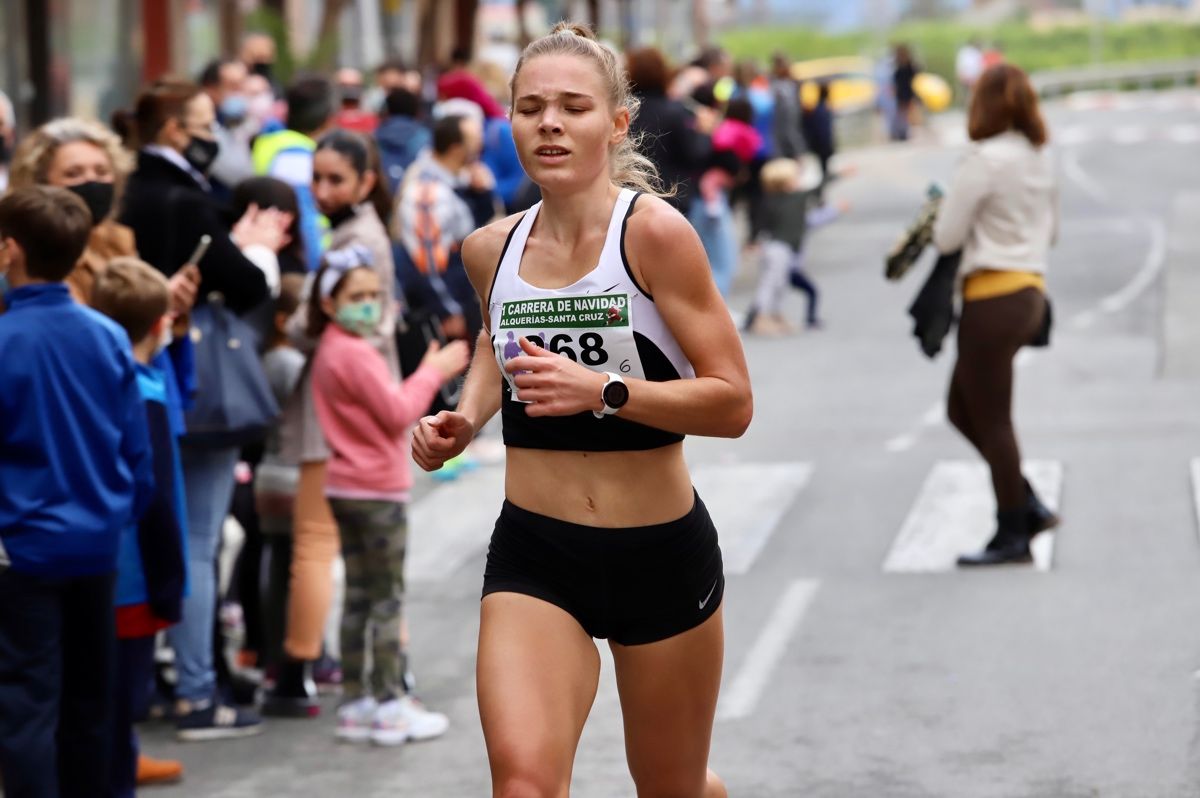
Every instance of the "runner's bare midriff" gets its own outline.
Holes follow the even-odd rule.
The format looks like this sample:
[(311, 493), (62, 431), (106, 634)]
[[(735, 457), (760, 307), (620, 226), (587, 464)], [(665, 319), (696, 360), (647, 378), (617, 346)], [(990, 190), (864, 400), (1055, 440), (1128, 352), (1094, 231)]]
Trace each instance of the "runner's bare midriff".
[(693, 488), (683, 455), (683, 447), (681, 443), (645, 451), (593, 452), (538, 450), (509, 447), (507, 451), (506, 498), (523, 509), (563, 521), (590, 526), (620, 528), (666, 523), (684, 517), (693, 507)]

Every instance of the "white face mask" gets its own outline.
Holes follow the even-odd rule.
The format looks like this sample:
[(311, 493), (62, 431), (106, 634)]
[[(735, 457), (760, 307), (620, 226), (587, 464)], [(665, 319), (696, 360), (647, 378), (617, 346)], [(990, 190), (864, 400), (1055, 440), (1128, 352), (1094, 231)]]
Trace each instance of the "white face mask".
[(247, 118), (260, 124), (270, 117), (274, 104), (274, 99), (269, 93), (261, 93), (247, 97)]

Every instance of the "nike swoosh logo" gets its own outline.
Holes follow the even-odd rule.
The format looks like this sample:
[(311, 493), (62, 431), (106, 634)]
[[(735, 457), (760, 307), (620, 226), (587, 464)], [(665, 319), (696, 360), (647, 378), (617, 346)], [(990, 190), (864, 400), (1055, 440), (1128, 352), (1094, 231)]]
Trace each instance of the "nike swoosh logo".
[(703, 610), (715, 591), (715, 589), (719, 583), (720, 580), (718, 579), (710, 590), (708, 595), (701, 601), (699, 603), (699, 609)]
[(618, 283), (608, 288), (603, 290), (601, 293), (606, 293), (616, 288), (621, 284), (619, 283)]

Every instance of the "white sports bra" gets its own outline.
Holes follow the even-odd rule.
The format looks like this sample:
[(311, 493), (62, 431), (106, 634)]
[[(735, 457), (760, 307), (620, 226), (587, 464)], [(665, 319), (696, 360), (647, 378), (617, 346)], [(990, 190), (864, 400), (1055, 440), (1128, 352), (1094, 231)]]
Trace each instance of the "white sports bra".
[(615, 204), (604, 245), (595, 268), (569, 287), (547, 289), (528, 284), (519, 273), (524, 247), (542, 203), (535, 204), (513, 228), (501, 254), (488, 300), (492, 344), (504, 376), (502, 414), (505, 444), (525, 448), (585, 451), (648, 450), (683, 440), (683, 436), (622, 419), (619, 415), (597, 419), (590, 411), (567, 417), (529, 418), (522, 403), (515, 399), (511, 375), (503, 372), (504, 361), (521, 353), (518, 340), (522, 335), (597, 372), (615, 372), (627, 377), (657, 381), (695, 377), (694, 369), (660, 315), (652, 297), (635, 280), (625, 255), (624, 234), (626, 223), (639, 194), (630, 189), (622, 189)]

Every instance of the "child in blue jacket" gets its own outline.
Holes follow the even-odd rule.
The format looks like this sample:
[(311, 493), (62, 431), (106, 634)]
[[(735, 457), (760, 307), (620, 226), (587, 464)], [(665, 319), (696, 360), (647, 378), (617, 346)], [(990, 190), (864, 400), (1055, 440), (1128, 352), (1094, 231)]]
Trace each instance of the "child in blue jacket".
[(9, 795), (92, 797), (109, 779), (114, 640), (114, 575), (121, 529), (144, 512), (153, 490), (152, 458), (129, 338), (118, 325), (93, 310), (74, 303), (63, 281), (82, 254), (92, 227), (90, 213), (81, 199), (66, 189), (39, 186), (19, 189), (0, 199), (0, 288), (7, 310), (0, 318), (0, 609), (0, 776)]
[(184, 494), (178, 444), (169, 418), (167, 376), (151, 364), (170, 340), (172, 320), (169, 314), (169, 286), (162, 274), (148, 264), (133, 257), (115, 258), (95, 280), (90, 305), (121, 325), (128, 334), (136, 364), (138, 390), (145, 408), (156, 488), (144, 513), (123, 527), (119, 543), (115, 603), (117, 646), (115, 696), (112, 730), (112, 768), (108, 798), (134, 798), (139, 747), (133, 720), (144, 713), (153, 681), (155, 634), (180, 620), (186, 583)]

